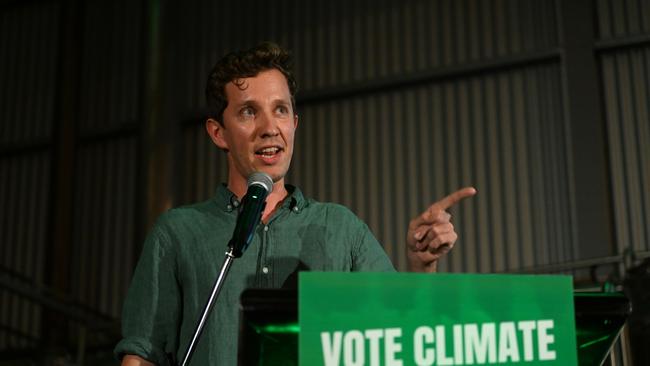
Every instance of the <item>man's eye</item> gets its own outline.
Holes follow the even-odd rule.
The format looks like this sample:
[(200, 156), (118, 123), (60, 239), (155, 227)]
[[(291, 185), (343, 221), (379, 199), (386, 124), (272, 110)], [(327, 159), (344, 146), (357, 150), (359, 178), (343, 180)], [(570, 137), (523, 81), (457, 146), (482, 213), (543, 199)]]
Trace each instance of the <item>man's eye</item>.
[(287, 107), (285, 106), (278, 106), (276, 109), (277, 113), (283, 114), (287, 114), (289, 112)]
[(250, 107), (244, 107), (240, 112), (241, 115), (245, 117), (252, 117), (255, 115), (255, 111)]

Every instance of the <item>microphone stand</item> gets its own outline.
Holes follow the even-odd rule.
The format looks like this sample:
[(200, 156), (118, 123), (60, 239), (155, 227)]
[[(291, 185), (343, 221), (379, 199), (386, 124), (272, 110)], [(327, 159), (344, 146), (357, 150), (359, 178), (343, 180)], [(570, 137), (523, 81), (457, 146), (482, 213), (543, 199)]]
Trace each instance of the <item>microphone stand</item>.
[(198, 322), (191, 341), (181, 363), (182, 366), (187, 366), (195, 350), (202, 332), (218, 296), (223, 286), (231, 265), (235, 258), (240, 258), (251, 242), (257, 226), (262, 216), (266, 204), (265, 199), (272, 189), (273, 181), (267, 174), (255, 172), (248, 178), (248, 190), (242, 201), (242, 211), (238, 214), (237, 221), (232, 238), (228, 244), (229, 249), (225, 254), (225, 259), (207, 302), (203, 309), (201, 317)]
[(226, 256), (218, 276), (213, 286), (211, 293), (196, 327), (191, 341), (186, 351), (183, 359), (181, 365), (184, 366), (188, 365), (191, 358), (195, 350), (202, 332), (218, 296), (222, 288), (231, 265), (235, 258), (234, 251), (235, 250), (232, 246), (225, 254)]

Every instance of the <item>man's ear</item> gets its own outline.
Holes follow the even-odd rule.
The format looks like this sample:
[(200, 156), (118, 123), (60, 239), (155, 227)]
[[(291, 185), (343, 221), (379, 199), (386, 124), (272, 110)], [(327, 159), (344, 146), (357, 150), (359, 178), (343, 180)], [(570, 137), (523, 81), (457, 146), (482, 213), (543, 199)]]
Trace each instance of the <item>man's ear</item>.
[(297, 129), (299, 120), (299, 117), (297, 113), (294, 113), (294, 130)]
[(205, 124), (206, 130), (211, 139), (216, 146), (223, 150), (227, 152), (229, 149), (227, 142), (223, 135), (225, 129), (223, 125), (215, 119), (211, 118), (208, 118)]

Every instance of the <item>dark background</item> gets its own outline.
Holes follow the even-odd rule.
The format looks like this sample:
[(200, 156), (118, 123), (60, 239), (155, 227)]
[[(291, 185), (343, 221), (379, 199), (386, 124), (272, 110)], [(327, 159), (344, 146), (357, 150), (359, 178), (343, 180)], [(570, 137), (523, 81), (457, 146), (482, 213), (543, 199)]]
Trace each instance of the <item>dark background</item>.
[[(476, 185), (480, 195), (452, 209), (461, 240), (440, 267), (443, 272), (520, 272), (572, 274), (579, 289), (601, 289), (605, 283), (619, 289), (626, 272), (650, 253), (650, 0), (508, 0), (222, 1), (32, 0), (0, 2), (0, 364), (98, 364), (106, 361), (118, 336), (121, 305), (147, 229), (165, 208), (210, 198), (226, 171), (225, 158), (204, 134), (202, 115), (205, 78), (213, 63), (228, 50), (246, 48), (267, 39), (293, 50), (299, 87), (298, 106), (300, 121), (290, 181), (317, 199), (344, 203), (370, 225), (398, 269), (405, 269), (404, 238), (407, 221), (437, 199), (463, 185)], [(618, 361), (627, 356), (619, 346)]]

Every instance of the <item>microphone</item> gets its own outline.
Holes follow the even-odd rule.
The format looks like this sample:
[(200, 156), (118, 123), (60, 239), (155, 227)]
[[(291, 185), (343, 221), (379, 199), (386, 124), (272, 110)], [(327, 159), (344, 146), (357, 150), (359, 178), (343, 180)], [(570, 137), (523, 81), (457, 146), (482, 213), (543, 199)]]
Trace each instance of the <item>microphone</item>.
[(236, 226), (231, 239), (228, 244), (231, 250), (232, 255), (236, 258), (241, 257), (252, 241), (256, 227), (260, 221), (263, 212), (266, 205), (265, 199), (271, 192), (273, 188), (273, 182), (271, 178), (268, 174), (260, 172), (254, 172), (249, 176), (247, 181), (248, 189), (246, 194), (242, 200), (242, 208), (238, 214)]
[(224, 262), (217, 278), (213, 286), (212, 291), (202, 312), (201, 317), (197, 323), (194, 333), (183, 358), (181, 365), (187, 366), (195, 350), (209, 315), (223, 286), (225, 280), (234, 259), (240, 257), (250, 244), (254, 235), (254, 231), (260, 220), (264, 209), (266, 205), (265, 199), (272, 190), (273, 186), (273, 182), (270, 176), (264, 173), (258, 172), (254, 172), (248, 178), (247, 184), (248, 186), (247, 192), (242, 201), (242, 208), (238, 215), (235, 229), (232, 237), (228, 244), (230, 251), (225, 253), (226, 255)]

